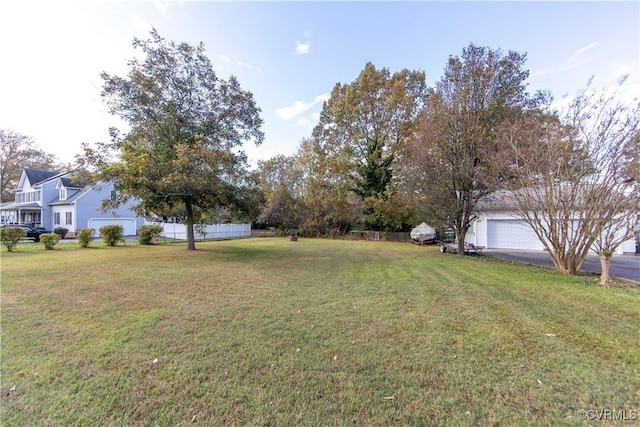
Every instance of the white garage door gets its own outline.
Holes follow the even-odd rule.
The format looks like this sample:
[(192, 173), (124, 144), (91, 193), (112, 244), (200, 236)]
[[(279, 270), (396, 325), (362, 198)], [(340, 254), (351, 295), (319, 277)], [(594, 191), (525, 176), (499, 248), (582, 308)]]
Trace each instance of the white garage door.
[(133, 218), (93, 218), (88, 221), (88, 227), (96, 230), (96, 236), (100, 227), (107, 225), (121, 225), (124, 230), (124, 236), (135, 236), (137, 227), (136, 220)]
[(538, 250), (542, 249), (542, 245), (534, 232), (529, 225), (522, 221), (518, 220), (489, 220), (487, 223), (487, 247), (498, 249), (527, 249)]

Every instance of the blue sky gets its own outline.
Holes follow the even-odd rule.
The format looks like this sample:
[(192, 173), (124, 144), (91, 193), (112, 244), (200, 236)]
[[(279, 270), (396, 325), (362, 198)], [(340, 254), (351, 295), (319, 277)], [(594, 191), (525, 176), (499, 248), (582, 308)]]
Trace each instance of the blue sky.
[(625, 86), (626, 96), (640, 98), (640, 2), (431, 2), (275, 2), (137, 1), (4, 1), (0, 6), (0, 51), (3, 55), (0, 70), (0, 127), (31, 136), (43, 150), (57, 155), (60, 161), (71, 161), (83, 142), (106, 140), (109, 126), (121, 124), (108, 114), (99, 96), (101, 71), (122, 75), (127, 72), (126, 61), (137, 53), (130, 47), (133, 37), (145, 38), (153, 25), (165, 39), (203, 44), (220, 77), (237, 76), (243, 88), (252, 92), (264, 118), (265, 141), (260, 148), (249, 144), (244, 148), (252, 162), (279, 154), (293, 154), (302, 138), (309, 136), (323, 104), (335, 83), (352, 83), (367, 62), (396, 71), (405, 68), (425, 71), (430, 87), (440, 78), (449, 55), (459, 55), (469, 43), (528, 54), (525, 66), (530, 71), (529, 90), (549, 89), (558, 100), (583, 88), (592, 75), (595, 87), (613, 88), (621, 75), (630, 74)]

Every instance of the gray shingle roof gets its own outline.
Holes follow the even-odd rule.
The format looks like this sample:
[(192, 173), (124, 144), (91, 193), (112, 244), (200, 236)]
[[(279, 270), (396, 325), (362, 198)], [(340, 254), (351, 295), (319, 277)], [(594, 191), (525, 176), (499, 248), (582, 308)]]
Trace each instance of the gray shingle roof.
[(59, 172), (43, 170), (35, 169), (29, 169), (25, 168), (24, 171), (31, 185), (47, 180), (59, 174)]
[(90, 189), (89, 187), (84, 187), (86, 188), (81, 189), (71, 196), (64, 200), (60, 200), (59, 198), (54, 199), (53, 201), (49, 203), (50, 207), (52, 205), (64, 205), (71, 204), (83, 194), (91, 190)]

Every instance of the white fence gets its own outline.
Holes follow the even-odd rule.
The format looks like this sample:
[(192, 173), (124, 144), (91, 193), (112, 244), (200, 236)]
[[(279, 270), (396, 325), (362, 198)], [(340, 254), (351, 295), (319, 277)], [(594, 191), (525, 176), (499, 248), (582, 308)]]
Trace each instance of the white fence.
[[(251, 224), (218, 224), (216, 225), (198, 225), (194, 226), (194, 236), (196, 240), (224, 239), (244, 237), (251, 237)], [(167, 238), (187, 240), (187, 228), (185, 224), (169, 223), (160, 223), (164, 230), (162, 235)]]

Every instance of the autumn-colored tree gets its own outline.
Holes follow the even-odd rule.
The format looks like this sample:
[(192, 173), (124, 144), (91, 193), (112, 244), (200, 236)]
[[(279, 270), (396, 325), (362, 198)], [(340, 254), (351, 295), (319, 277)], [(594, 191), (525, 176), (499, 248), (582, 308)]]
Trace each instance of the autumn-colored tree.
[[(295, 156), (304, 174), (304, 185), (301, 199), (305, 206), (303, 227), (307, 235), (329, 235), (336, 236), (346, 233), (357, 219), (356, 212), (358, 206), (359, 198), (351, 189), (351, 180), (345, 168), (343, 175), (336, 172), (336, 167), (340, 164), (334, 162), (321, 147), (315, 139), (309, 138), (302, 141)], [(328, 166), (331, 163), (333, 167)]]
[(114, 180), (119, 202), (124, 198), (133, 197), (140, 201), (138, 210), (160, 214), (180, 206), (184, 209), (187, 222), (187, 247), (191, 250), (195, 249), (193, 225), (197, 213), (222, 206), (233, 207), (242, 206), (242, 194), (254, 184), (247, 172), (247, 158), (240, 148), (243, 143), (251, 140), (258, 144), (263, 141), (262, 120), (251, 93), (243, 90), (235, 77), (224, 80), (217, 76), (202, 44), (196, 47), (183, 43), (167, 42), (153, 29), (149, 40), (134, 39), (133, 46), (144, 54), (144, 58), (129, 61), (129, 73), (124, 77), (102, 73), (103, 84), (102, 95), (111, 112), (125, 120), (131, 128), (122, 136), (114, 130), (112, 143), (100, 145), (103, 151), (110, 150), (116, 154), (116, 161), (107, 162), (94, 150), (89, 150), (84, 158), (98, 166), (97, 179)]
[(282, 185), (271, 194), (267, 202), (267, 205), (256, 221), (265, 225), (279, 229), (283, 233), (291, 229), (299, 229), (304, 221), (304, 204), (299, 200), (294, 199), (284, 185)]
[(458, 254), (463, 254), (465, 236), (474, 218), (477, 202), (492, 189), (487, 186), (488, 178), (496, 173), (493, 169), (491, 159), (499, 150), (495, 143), (497, 131), (501, 123), (527, 106), (531, 101), (526, 92), (524, 82), (529, 72), (523, 69), (526, 56), (512, 51), (504, 55), (501, 51), (471, 44), (463, 50), (462, 55), (449, 58), (442, 77), (431, 92), (423, 114), (420, 130), (408, 145), (403, 161), (404, 192), (422, 216), (434, 225), (454, 227), (458, 246)]
[(23, 168), (47, 170), (57, 170), (59, 166), (54, 155), (46, 153), (39, 148), (31, 138), (8, 129), (0, 129), (0, 181), (1, 197), (0, 201), (4, 202), (13, 200), (13, 195), (11, 192), (17, 187)]
[(571, 275), (578, 272), (590, 250), (595, 250), (601, 261), (601, 285), (608, 286), (610, 260), (617, 247), (633, 237), (640, 220), (640, 106), (624, 102), (620, 87), (616, 91), (592, 90), (589, 83), (560, 113), (523, 117), (502, 127), (499, 138), (507, 171), (505, 182), (509, 184), (520, 215), (536, 233), (558, 270)]
[(286, 229), (300, 228), (305, 220), (304, 211), (304, 204), (302, 200), (304, 185), (304, 173), (301, 165), (296, 156), (277, 155), (269, 159), (259, 162), (257, 173), (265, 200), (260, 216), (255, 220), (259, 223), (281, 229), (284, 233)]
[[(404, 70), (392, 74), (387, 68), (377, 69), (372, 63), (368, 63), (353, 83), (345, 84), (335, 84), (329, 100), (324, 103), (319, 122), (313, 132), (314, 148), (322, 159), (328, 180), (345, 180), (350, 190), (360, 197), (360, 202), (367, 198), (386, 199), (393, 183), (393, 164), (408, 139), (413, 133), (421, 110), (426, 100), (426, 86), (424, 72)], [(380, 229), (383, 224), (373, 223), (373, 227)]]
[(258, 174), (260, 186), (267, 196), (277, 191), (283, 186), (292, 197), (297, 198), (303, 194), (304, 182), (304, 171), (299, 161), (295, 155), (288, 156), (284, 155), (277, 155), (269, 159), (258, 162)]

